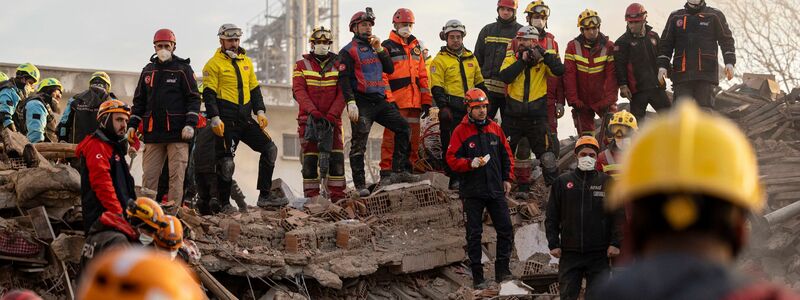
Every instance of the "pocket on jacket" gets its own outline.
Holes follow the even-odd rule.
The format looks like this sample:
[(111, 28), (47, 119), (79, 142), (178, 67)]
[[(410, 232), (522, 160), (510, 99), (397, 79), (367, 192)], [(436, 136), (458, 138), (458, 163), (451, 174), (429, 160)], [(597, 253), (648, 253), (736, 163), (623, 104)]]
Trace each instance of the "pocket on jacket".
[(699, 49), (699, 60), (698, 65), (699, 63), (698, 69), (699, 71), (708, 72), (716, 72), (718, 67), (718, 59), (715, 51), (709, 50), (704, 51), (701, 49)]
[(166, 130), (169, 131), (182, 130), (182, 129), (186, 124), (186, 115), (184, 114), (178, 114), (168, 113), (166, 122), (167, 126)]

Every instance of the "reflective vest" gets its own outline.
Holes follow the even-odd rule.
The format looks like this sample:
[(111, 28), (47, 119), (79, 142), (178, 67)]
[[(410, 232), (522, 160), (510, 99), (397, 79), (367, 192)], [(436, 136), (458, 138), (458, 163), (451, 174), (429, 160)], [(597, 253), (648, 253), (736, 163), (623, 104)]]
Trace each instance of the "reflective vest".
[(250, 58), (246, 56), (242, 48), (236, 59), (232, 59), (219, 48), (218, 48), (203, 68), (203, 84), (205, 88), (209, 88), (216, 92), (218, 101), (226, 101), (237, 105), (246, 106), (250, 101), (250, 91), (260, 86), (255, 74), (253, 64)]
[(358, 39), (354, 39), (341, 50), (348, 52), (354, 62), (354, 68), (353, 72), (356, 80), (351, 80), (351, 86), (353, 90), (363, 94), (376, 94), (385, 95), (385, 85), (383, 79), (383, 67), (376, 51), (371, 46), (364, 43)]
[[(442, 47), (440, 51), (436, 56), (431, 67), (431, 87), (442, 87), (448, 96), (457, 98), (450, 101), (449, 105), (466, 110), (463, 101), (466, 91), (484, 82), (480, 67), (476, 58), (471, 52), (465, 49), (461, 56), (454, 54), (445, 47)], [(437, 105), (442, 105), (438, 102)]]
[(602, 168), (603, 172), (610, 175), (615, 178), (619, 176), (619, 173), (623, 165), (617, 163), (615, 157), (610, 149), (606, 149), (603, 153), (607, 162)]
[(414, 36), (409, 37), (409, 43), (407, 43), (394, 31), (392, 31), (388, 40), (383, 42), (383, 47), (388, 51), (394, 65), (394, 72), (390, 74), (383, 73), (383, 79), (386, 85), (386, 91), (387, 101), (394, 102), (402, 109), (407, 108), (420, 108), (422, 104), (431, 105), (432, 101), (432, 96), (429, 87), (428, 72), (425, 65), (425, 61), (422, 57), (422, 50), (419, 45), (418, 41)]
[[(554, 76), (547, 65), (543, 63), (530, 67), (525, 67), (522, 73), (518, 75), (514, 81), (507, 85), (507, 93), (509, 98), (515, 101), (526, 103), (542, 99), (547, 95), (548, 86), (547, 77)], [(501, 71), (507, 68), (518, 61), (515, 54), (506, 57), (501, 68)]]

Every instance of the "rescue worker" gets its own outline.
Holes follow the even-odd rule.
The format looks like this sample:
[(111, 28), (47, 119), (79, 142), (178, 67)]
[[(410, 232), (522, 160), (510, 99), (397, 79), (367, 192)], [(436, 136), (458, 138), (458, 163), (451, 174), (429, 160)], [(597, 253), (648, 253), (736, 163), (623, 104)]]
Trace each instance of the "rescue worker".
[(184, 228), (182, 223), (177, 217), (170, 215), (164, 215), (164, 221), (165, 225), (158, 230), (155, 235), (155, 245), (157, 249), (162, 250), (168, 253), (173, 261), (178, 256), (178, 252), (183, 245)]
[[(384, 83), (387, 87), (386, 92), (387, 101), (398, 107), (400, 113), (410, 126), (410, 145), (409, 160), (412, 166), (416, 166), (419, 158), (418, 151), (420, 140), (420, 119), (428, 115), (432, 106), (432, 95), (429, 88), (428, 73), (420, 44), (412, 32), (415, 20), (413, 12), (405, 8), (400, 8), (395, 13), (392, 20), (394, 28), (389, 34), (389, 38), (381, 44), (389, 53), (394, 65), (394, 73), (383, 75)], [(394, 143), (394, 133), (385, 128), (381, 145), (381, 160), (379, 165), (382, 178), (391, 175)]]
[(328, 192), (331, 200), (335, 202), (345, 197), (344, 157), (341, 116), (345, 105), (342, 89), (338, 84), (340, 63), (337, 54), (330, 51), (333, 43), (332, 32), (324, 27), (316, 27), (310, 35), (311, 53), (303, 55), (302, 59), (297, 61), (294, 69), (292, 91), (299, 106), (298, 119), (298, 135), (301, 139), (303, 188), (304, 196), (308, 198), (320, 195), (321, 178), (325, 177)]
[(130, 173), (126, 159), (127, 145), (125, 134), (130, 114), (130, 108), (124, 103), (114, 98), (101, 104), (97, 114), (98, 129), (83, 140), (76, 148), (76, 156), (82, 160), (81, 179), (82, 211), (84, 223), (84, 232), (87, 238), (83, 249), (82, 266), (89, 260), (111, 246), (128, 244), (129, 242), (138, 240), (138, 232), (126, 221), (127, 214), (123, 208), (128, 207), (128, 202), (137, 198), (134, 189), (134, 181)]
[[(465, 92), (476, 87), (482, 90), (487, 91), (478, 61), (474, 54), (463, 46), (463, 40), (466, 35), (466, 27), (458, 20), (448, 20), (439, 35), (440, 39), (446, 42), (446, 46), (441, 47), (430, 68), (431, 89), (435, 103), (439, 110), (441, 144), (445, 147), (450, 144), (450, 138), (453, 131), (466, 115)], [(459, 182), (458, 175), (450, 170), (449, 165), (445, 164), (446, 173), (449, 177), (449, 189), (458, 190)]]
[[(504, 83), (508, 84), (506, 104), (503, 114), (502, 129), (509, 138), (509, 142), (514, 155), (515, 163), (514, 172), (518, 186), (518, 192), (527, 194), (532, 183), (533, 162), (531, 158), (531, 150), (541, 163), (545, 182), (549, 185), (558, 175), (557, 157), (555, 145), (559, 141), (551, 140), (550, 127), (548, 120), (548, 104), (547, 99), (549, 78), (563, 75), (564, 67), (557, 55), (546, 51), (539, 45), (540, 31), (532, 26), (524, 26), (517, 32), (514, 54), (506, 57), (501, 68), (499, 77)], [(523, 139), (527, 141), (520, 144)]]
[(725, 75), (728, 80), (732, 80), (734, 76), (736, 60), (735, 47), (735, 40), (724, 15), (720, 10), (707, 6), (706, 0), (688, 0), (682, 9), (672, 12), (666, 22), (665, 28), (662, 34), (660, 48), (658, 77), (663, 86), (668, 75), (672, 82), (674, 93), (673, 99), (677, 101), (692, 98), (702, 107), (708, 109), (714, 109), (713, 89), (719, 84), (718, 52), (721, 48), (725, 69)]
[(601, 147), (594, 137), (582, 136), (577, 140), (574, 151), (578, 161), (577, 169), (561, 175), (552, 185), (547, 205), (545, 225), (548, 244), (551, 256), (559, 258), (558, 279), (561, 299), (578, 299), (582, 284), (582, 279), (586, 279), (586, 294), (591, 293), (602, 278), (610, 272), (609, 259), (619, 255), (622, 235), (620, 225), (625, 220), (622, 212), (608, 213), (603, 209), (606, 200), (605, 191), (611, 180), (610, 176), (595, 169), (597, 155)]
[(609, 122), (608, 131), (612, 135), (613, 139), (604, 151), (599, 154), (597, 160), (596, 169), (613, 177), (617, 177), (621, 166), (619, 163), (622, 156), (622, 152), (627, 150), (630, 146), (632, 137), (638, 130), (637, 118), (631, 113), (625, 110), (621, 110), (613, 115)]
[(17, 128), (20, 133), (26, 134), (29, 143), (50, 142), (58, 143), (57, 130), (57, 122), (58, 116), (55, 115), (62, 97), (62, 84), (55, 78), (46, 78), (40, 82), (37, 89), (37, 93), (25, 100), (17, 106), (17, 112), (15, 113)]
[(595, 128), (595, 114), (599, 115), (603, 120), (607, 120), (607, 114), (616, 112), (617, 89), (613, 51), (614, 46), (607, 36), (600, 32), (601, 20), (596, 11), (587, 9), (578, 16), (578, 26), (582, 34), (568, 44), (565, 56), (565, 65), (566, 69), (564, 77), (565, 91), (567, 101), (572, 107), (573, 118), (579, 135), (593, 135)]
[(130, 249), (117, 249), (99, 257), (89, 265), (81, 279), (77, 290), (76, 299), (89, 300), (118, 299), (148, 299), (153, 298), (179, 300), (201, 300), (207, 298), (197, 279), (184, 263), (171, 260), (169, 256), (151, 249), (141, 248), (134, 248)]
[(0, 123), (0, 128), (10, 128), (13, 132), (17, 130), (14, 121), (14, 115), (16, 111), (18, 103), (34, 93), (35, 90), (33, 85), (40, 80), (40, 72), (36, 66), (30, 63), (25, 63), (17, 66), (15, 77), (0, 83)]
[(126, 211), (131, 226), (135, 228), (138, 234), (138, 240), (141, 244), (143, 246), (147, 247), (152, 245), (157, 232), (163, 227), (168, 226), (165, 217), (166, 216), (162, 208), (158, 203), (151, 199), (146, 197), (139, 197), (134, 201), (129, 201)]
[(784, 288), (746, 278), (733, 271), (736, 258), (746, 245), (750, 214), (759, 214), (765, 203), (765, 193), (759, 178), (759, 169), (755, 152), (745, 136), (736, 125), (722, 117), (702, 112), (695, 103), (679, 103), (673, 112), (649, 122), (623, 156), (623, 165), (618, 179), (609, 192), (610, 198), (606, 208), (613, 210), (628, 206), (632, 211), (631, 219), (626, 226), (633, 252), (638, 258), (634, 263), (611, 279), (587, 299), (745, 299), (796, 299), (800, 297)]
[(513, 176), (512, 172), (511, 149), (503, 132), (498, 124), (491, 120), (488, 115), (488, 108), (490, 104), (484, 91), (473, 87), (466, 94), (465, 101), (469, 111), (454, 131), (446, 153), (446, 161), (452, 170), (463, 175), (459, 192), (463, 203), (466, 220), (467, 253), (470, 260), (474, 289), (486, 289), (488, 284), (483, 275), (481, 236), (482, 236), (484, 210), (488, 211), (497, 234), (497, 240), (495, 266), (495, 281), (501, 282), (511, 278), (509, 263), (513, 241), (513, 229), (505, 196), (510, 192)]
[(392, 163), (392, 175), (384, 179), (384, 184), (418, 181), (418, 176), (410, 174), (411, 166), (409, 161), (410, 127), (397, 108), (386, 100), (386, 86), (382, 77), (383, 73), (391, 74), (395, 71), (390, 54), (381, 44), (380, 40), (372, 34), (375, 18), (370, 7), (364, 11), (359, 11), (352, 16), (349, 25), (350, 31), (354, 33), (352, 41), (342, 48), (339, 55), (341, 61), (339, 81), (347, 106), (349, 118), (353, 129), (349, 156), (355, 190), (363, 197), (370, 193), (366, 186), (364, 160), (370, 130), (374, 121), (395, 133)]
[[(565, 95), (563, 77), (561, 76), (548, 76), (547, 83), (547, 116), (550, 127), (550, 140), (553, 142), (555, 153), (560, 153), (560, 144), (558, 138), (557, 131), (558, 127), (557, 120), (564, 116)], [(547, 22), (551, 14), (550, 8), (542, 0), (538, 0), (530, 3), (525, 9), (526, 19), (529, 25), (535, 27), (539, 32), (539, 38), (538, 43), (546, 52), (555, 54), (559, 61), (561, 61), (558, 42), (557, 43), (553, 34), (547, 31)]]
[(169, 29), (159, 29), (155, 34), (153, 40), (155, 54), (151, 55), (149, 63), (143, 68), (133, 98), (132, 114), (127, 132), (127, 138), (132, 143), (137, 139), (139, 124), (143, 125), (143, 141), (146, 145), (142, 159), (143, 179), (143, 186), (154, 191), (158, 190), (158, 182), (165, 164), (168, 160), (169, 180), (168, 200), (179, 207), (183, 204), (184, 179), (188, 162), (189, 143), (194, 136), (194, 132), (199, 120), (200, 94), (197, 88), (194, 72), (190, 65), (190, 60), (175, 56), (176, 42), (175, 34)]
[(99, 127), (95, 119), (100, 105), (104, 102), (115, 97), (110, 93), (111, 85), (111, 78), (106, 72), (99, 71), (92, 74), (89, 81), (89, 87), (87, 90), (77, 94), (68, 100), (64, 112), (61, 117), (59, 124), (59, 140), (75, 144), (80, 143), (87, 136), (93, 133)]
[(516, 14), (518, 6), (518, 0), (497, 0), (497, 17), (496, 22), (488, 24), (482, 28), (477, 38), (474, 54), (480, 66), (490, 103), (489, 117), (495, 120), (498, 110), (502, 113), (505, 106), (506, 98), (506, 83), (500, 79), (500, 70), (506, 55), (506, 50), (517, 34), (517, 31), (523, 26), (517, 22)]
[[(208, 61), (203, 70), (204, 93), (203, 98), (213, 132), (218, 136), (216, 147), (217, 161), (220, 165), (219, 202), (224, 205), (229, 204), (234, 167), (233, 157), (240, 141), (249, 146), (252, 150), (260, 153), (257, 188), (260, 192), (257, 203), (258, 207), (280, 207), (288, 204), (288, 199), (273, 197), (270, 192), (277, 153), (277, 148), (265, 131), (268, 124), (263, 98), (251, 59), (247, 57), (244, 49), (239, 46), (242, 29), (232, 24), (223, 24), (218, 31), (220, 46)], [(252, 118), (255, 113), (257, 121)]]
[(642, 4), (633, 3), (626, 10), (625, 19), (627, 23), (627, 31), (616, 40), (614, 54), (616, 76), (620, 91), (620, 95), (630, 101), (631, 112), (639, 121), (643, 121), (646, 115), (647, 106), (651, 105), (659, 113), (664, 112), (672, 106), (663, 86), (659, 83), (658, 72), (659, 35), (653, 31), (651, 26), (647, 24), (647, 12)]
[(0, 82), (3, 82), (9, 80), (9, 78), (7, 74), (3, 72), (0, 72)]

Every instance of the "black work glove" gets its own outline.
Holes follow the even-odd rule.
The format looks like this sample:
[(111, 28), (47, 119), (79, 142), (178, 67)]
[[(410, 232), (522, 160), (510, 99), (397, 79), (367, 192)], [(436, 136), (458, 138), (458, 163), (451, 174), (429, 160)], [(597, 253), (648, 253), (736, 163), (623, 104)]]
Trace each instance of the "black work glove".
[(429, 111), (432, 106), (428, 104), (422, 104), (421, 106), (421, 110), (422, 110), (420, 118), (422, 119), (427, 117), (429, 115)]

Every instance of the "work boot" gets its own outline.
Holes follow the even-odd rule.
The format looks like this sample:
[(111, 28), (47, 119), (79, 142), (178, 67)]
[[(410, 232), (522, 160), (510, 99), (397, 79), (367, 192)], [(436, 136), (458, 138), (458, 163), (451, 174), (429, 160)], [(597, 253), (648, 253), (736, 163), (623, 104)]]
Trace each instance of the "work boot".
[(238, 208), (239, 212), (243, 213), (247, 213), (248, 210), (247, 205), (241, 205), (243, 206), (238, 206)]
[(393, 183), (411, 183), (420, 181), (420, 177), (418, 175), (414, 175), (410, 173), (407, 171), (403, 171), (399, 172), (396, 172), (391, 175), (391, 179)]
[(288, 204), (288, 200), (284, 197), (280, 197), (280, 198), (272, 196), (270, 192), (266, 192), (262, 191), (259, 196), (257, 203), (257, 207), (265, 208), (282, 207)]
[(514, 278), (509, 268), (509, 262), (507, 261), (501, 261), (499, 260), (495, 262), (495, 281), (499, 283), (508, 280), (510, 280), (515, 279)]
[(231, 204), (227, 204), (223, 206), (221, 210), (221, 213), (226, 214), (231, 214), (237, 211), (236, 210)]
[(473, 282), (473, 288), (476, 289), (484, 289), (488, 288), (488, 281), (484, 279), (483, 268), (482, 266), (473, 266), (471, 267)]
[(355, 189), (359, 196), (360, 197), (366, 197), (370, 195), (371, 193), (369, 189), (368, 189), (364, 186), (357, 186), (359, 185), (355, 186)]
[(385, 176), (381, 176), (379, 183), (380, 186), (387, 186), (395, 183), (399, 183), (395, 178), (393, 175), (387, 175)]
[(459, 183), (458, 179), (452, 178), (450, 178), (449, 183), (449, 190), (459, 190)]

